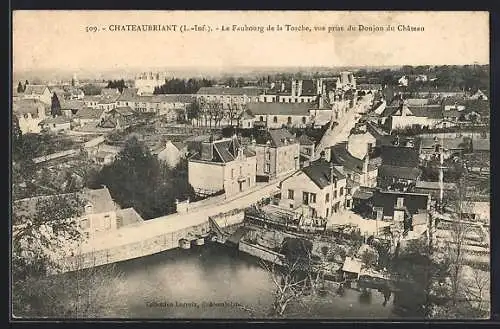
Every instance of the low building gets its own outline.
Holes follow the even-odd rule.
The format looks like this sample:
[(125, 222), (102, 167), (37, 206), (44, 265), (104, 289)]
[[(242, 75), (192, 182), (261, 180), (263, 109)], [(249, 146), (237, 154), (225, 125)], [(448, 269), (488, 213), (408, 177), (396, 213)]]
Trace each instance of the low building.
[(285, 129), (271, 129), (266, 131), (262, 134), (254, 138), (251, 149), (255, 151), (257, 159), (257, 169), (256, 176), (268, 181), (278, 176), (292, 172), (299, 169), (299, 165), (300, 145), (296, 138)]
[(198, 195), (212, 195), (223, 191), (227, 197), (237, 195), (237, 194), (248, 190), (255, 186), (256, 180), (256, 172), (257, 162), (255, 153), (242, 145), (236, 136), (217, 140), (211, 138), (207, 141), (200, 142), (198, 153), (189, 158), (188, 165), (188, 172), (189, 182)]
[[(76, 220), (82, 231), (87, 238), (92, 238), (118, 228), (117, 223), (117, 211), (119, 208), (113, 200), (107, 188), (100, 189), (85, 189), (81, 192), (68, 194), (58, 195), (43, 196), (19, 200), (13, 202), (13, 211), (16, 212), (17, 218), (24, 217), (34, 220), (37, 213), (39, 202), (50, 202), (60, 197), (68, 196), (71, 200), (77, 197), (83, 201), (82, 215)], [(13, 223), (13, 225), (21, 225), (24, 223)]]
[(83, 126), (83, 125), (90, 124), (95, 124), (95, 125), (99, 123), (104, 119), (106, 115), (104, 110), (102, 109), (94, 109), (89, 107), (85, 107), (80, 110), (73, 116), (73, 120), (77, 123)]
[(196, 94), (196, 100), (200, 103), (208, 103), (213, 102), (223, 104), (224, 108), (226, 108), (232, 105), (243, 105), (249, 103), (255, 102), (259, 102), (259, 96), (263, 94), (263, 90), (259, 88), (241, 88), (219, 87), (201, 87)]
[(384, 123), (389, 131), (392, 131), (400, 129), (410, 128), (414, 126), (429, 127), (433, 127), (443, 120), (443, 113), (440, 105), (416, 106), (409, 106), (404, 103), (396, 107), (388, 107), (383, 111), (387, 113), (387, 119)]
[(24, 90), (23, 97), (24, 99), (28, 99), (37, 100), (47, 105), (51, 105), (52, 99), (52, 94), (49, 89), (48, 86), (44, 85), (26, 85)]
[(185, 144), (178, 142), (167, 141), (163, 149), (159, 152), (157, 156), (160, 162), (164, 162), (169, 168), (175, 168), (182, 158), (186, 157), (187, 151), (187, 147)]
[(120, 147), (104, 144), (101, 143), (96, 146), (98, 147), (93, 147), (92, 149), (87, 151), (90, 158), (96, 163), (100, 165), (108, 165), (115, 161), (121, 149)]
[(402, 234), (412, 230), (412, 220), (414, 215), (419, 214), (429, 214), (431, 203), (431, 197), (429, 194), (421, 193), (397, 192), (393, 191), (385, 191), (378, 189), (373, 193), (372, 202), (372, 215), (374, 219), (379, 220), (397, 222), (402, 230)]
[[(430, 194), (432, 198), (436, 200), (439, 199), (441, 187), (439, 182), (427, 181), (417, 181), (415, 185), (414, 193)], [(443, 187), (444, 195), (451, 192), (456, 191), (457, 187), (456, 183), (443, 183)]]
[(20, 129), (23, 134), (32, 133), (38, 133), (41, 131), (40, 122), (47, 118), (46, 113), (48, 110), (48, 105), (38, 100), (34, 99), (20, 99), (13, 102), (13, 114), (17, 117), (19, 124)]
[(301, 213), (304, 217), (317, 218), (327, 218), (333, 214), (341, 212), (345, 207), (346, 177), (331, 163), (321, 158), (281, 182), (281, 199), (279, 203), (280, 207), (293, 210)]
[(419, 167), (420, 164), (418, 151), (412, 142), (403, 146), (399, 145), (398, 138), (396, 140), (396, 145), (384, 146), (381, 149), (382, 164), (378, 169), (378, 173), (377, 186), (385, 189), (398, 190), (408, 190), (414, 187), (416, 182), (420, 177), (422, 172)]
[(85, 105), (83, 101), (79, 100), (62, 100), (61, 102), (60, 100), (61, 111), (63, 115), (69, 118), (71, 118), (75, 116), (78, 112), (79, 111), (85, 107)]
[(252, 103), (247, 105), (247, 108), (250, 113), (255, 116), (255, 120), (254, 124), (256, 125), (260, 124), (268, 128), (273, 128), (292, 127), (305, 128), (307, 125), (312, 124), (312, 118), (309, 112), (310, 109), (314, 109), (317, 105), (309, 103)]
[(302, 134), (298, 139), (299, 145), (300, 143), (301, 169), (303, 166), (303, 164), (308, 164), (311, 159), (314, 159), (315, 155), (315, 143), (310, 137), (305, 134)]
[(373, 187), (377, 186), (378, 166), (379, 159), (370, 159), (370, 156), (367, 152), (361, 159), (351, 154), (348, 150), (348, 143), (339, 143), (332, 147), (330, 152), (332, 164), (333, 163), (338, 166), (342, 166), (347, 178), (360, 186), (369, 187)]
[(46, 131), (59, 132), (71, 130), (71, 121), (72, 120), (67, 117), (63, 116), (51, 116), (53, 117), (48, 117), (43, 120), (39, 123), (40, 126), (42, 131)]

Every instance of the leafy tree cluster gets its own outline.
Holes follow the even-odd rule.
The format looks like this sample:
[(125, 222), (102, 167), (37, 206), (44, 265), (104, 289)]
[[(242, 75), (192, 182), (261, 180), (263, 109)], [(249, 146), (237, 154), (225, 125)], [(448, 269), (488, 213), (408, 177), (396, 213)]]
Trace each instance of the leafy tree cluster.
[(101, 94), (101, 88), (100, 87), (93, 84), (86, 84), (80, 88), (82, 89), (82, 90), (86, 96), (99, 95)]
[(356, 72), (356, 76), (362, 76), (362, 82), (379, 83), (387, 85), (397, 85), (400, 77), (404, 75), (408, 76), (423, 75), (427, 75), (428, 81), (415, 81), (415, 79), (410, 79), (410, 83), (408, 87), (408, 91), (418, 91), (423, 88), (429, 89), (429, 87), (434, 88), (453, 90), (453, 89), (468, 90), (476, 91), (477, 89), (488, 90), (490, 83), (489, 65), (465, 65), (461, 66), (451, 65), (431, 66), (427, 65), (421, 66), (410, 66), (406, 65), (399, 69), (393, 70), (387, 69), (370, 71), (364, 70), (360, 70)]
[(106, 88), (118, 89), (121, 94), (123, 91), (123, 89), (127, 88), (124, 79), (120, 79), (122, 80), (109, 80)]
[(174, 78), (170, 80), (166, 80), (163, 85), (155, 88), (153, 94), (193, 94), (197, 92), (201, 87), (210, 87), (213, 85), (213, 81), (204, 78), (200, 80), (201, 79), (195, 79), (191, 78), (187, 80)]
[(21, 81), (18, 82), (17, 91), (18, 93), (22, 93), (26, 90), (26, 86), (30, 83), (29, 82), (27, 79), (24, 85), (23, 85)]
[(112, 164), (106, 166), (97, 174), (95, 178), (89, 181), (89, 187), (94, 188), (104, 185), (108, 187), (114, 199), (123, 208), (133, 207), (145, 220), (173, 213), (176, 211), (176, 199), (180, 201), (188, 199), (195, 200), (195, 192), (188, 182), (187, 171), (187, 160), (181, 161), (176, 168), (170, 169), (157, 160), (150, 152), (147, 147), (134, 136), (126, 141), (123, 149)]

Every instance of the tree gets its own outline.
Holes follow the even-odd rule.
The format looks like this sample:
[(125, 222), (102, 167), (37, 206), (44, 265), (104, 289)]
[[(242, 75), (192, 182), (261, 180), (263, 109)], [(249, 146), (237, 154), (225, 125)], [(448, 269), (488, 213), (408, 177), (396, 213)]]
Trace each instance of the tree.
[(17, 89), (17, 92), (20, 93), (24, 92), (24, 88), (21, 82), (19, 81)]
[(76, 252), (77, 248), (85, 239), (81, 232), (77, 218), (81, 216), (83, 207), (83, 200), (77, 193), (70, 194), (39, 198), (36, 203), (35, 212), (31, 214), (26, 214), (26, 208), (19, 203), (14, 203), (12, 217), (13, 227), (12, 250), (12, 298), (13, 314), (18, 317), (95, 317), (104, 315), (105, 306), (111, 302), (119, 302), (116, 289), (110, 289), (111, 284), (119, 278), (119, 273), (112, 266), (96, 268), (82, 271), (78, 263), (72, 269), (74, 273), (58, 275), (50, 275), (63, 269), (61, 261), (71, 252)]
[(54, 91), (51, 102), (51, 115), (54, 117), (61, 115), (62, 115), (61, 106), (57, 95)]
[(82, 91), (83, 89), (84, 94), (88, 96), (95, 95), (100, 95), (101, 93), (101, 88), (93, 84), (87, 84), (81, 87)]
[(152, 155), (147, 147), (134, 136), (126, 141), (124, 147), (113, 163), (103, 168), (94, 181), (95, 185), (106, 185), (116, 202), (125, 208), (132, 207), (146, 220), (176, 212), (175, 199), (184, 200), (188, 198), (194, 199), (195, 194), (187, 179), (187, 161), (181, 161), (177, 167), (171, 170), (167, 166), (160, 163), (157, 158)]
[(245, 80), (241, 77), (239, 77), (236, 81), (236, 82), (237, 87), (241, 87), (240, 88), (245, 86)]
[(197, 101), (195, 101), (188, 106), (187, 113), (187, 117), (191, 122), (196, 119), (197, 125), (199, 125), (199, 119), (201, 111), (200, 110), (200, 103)]

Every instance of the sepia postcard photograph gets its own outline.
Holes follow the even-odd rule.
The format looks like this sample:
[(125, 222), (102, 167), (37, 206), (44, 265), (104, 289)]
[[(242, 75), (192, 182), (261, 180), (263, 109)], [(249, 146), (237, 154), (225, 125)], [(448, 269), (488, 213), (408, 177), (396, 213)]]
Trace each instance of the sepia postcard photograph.
[(477, 11), (221, 11), (15, 10), (12, 14), (11, 139), (10, 293), (11, 320), (56, 319), (207, 319), (444, 320), (490, 319), (490, 13)]

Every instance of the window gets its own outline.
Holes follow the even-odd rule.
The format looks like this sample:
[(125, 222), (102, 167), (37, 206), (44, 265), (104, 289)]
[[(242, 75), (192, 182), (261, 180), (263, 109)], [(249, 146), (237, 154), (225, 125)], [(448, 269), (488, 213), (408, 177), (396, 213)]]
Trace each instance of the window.
[(263, 122), (264, 120), (263, 121), (263, 116), (260, 116), (259, 119), (259, 121)]
[(351, 194), (352, 192), (351, 188), (347, 188), (347, 194)]
[(302, 117), (302, 123), (305, 124), (306, 124), (307, 118), (306, 117)]
[(267, 163), (265, 165), (265, 173), (269, 173), (270, 171), (270, 165), (271, 164)]
[(291, 204), (289, 205), (290, 209), (293, 209), (294, 208), (293, 204)]
[(333, 198), (336, 199), (337, 197), (337, 189), (336, 191), (335, 189)]
[(309, 193), (307, 192), (303, 192), (303, 204), (308, 205), (309, 203)]
[(88, 229), (90, 227), (89, 222), (90, 221), (86, 218), (82, 219), (80, 223), (80, 227), (83, 229)]
[(336, 190), (337, 186), (337, 182), (335, 179), (334, 183), (334, 187)]
[(268, 150), (266, 153), (266, 158), (269, 162), (271, 159), (271, 154)]
[(329, 208), (327, 208), (326, 211), (326, 217), (330, 216), (329, 215)]
[(325, 202), (329, 202), (330, 200), (330, 195), (331, 194), (327, 193), (325, 198)]
[(287, 120), (288, 125), (291, 125), (292, 123), (292, 118), (290, 117), (288, 117)]
[(310, 202), (312, 203), (316, 203), (316, 194), (314, 193), (310, 193)]
[(288, 192), (288, 199), (289, 199), (293, 200), (294, 198), (294, 190), (289, 189)]
[(403, 207), (404, 202), (404, 198), (400, 197), (398, 197), (397, 200), (397, 207)]
[(92, 213), (93, 209), (93, 206), (91, 204), (87, 204), (85, 207), (85, 213)]
[(109, 215), (106, 215), (104, 219), (105, 223), (105, 229), (107, 230), (111, 229), (111, 220)]
[(343, 196), (344, 192), (344, 188), (342, 186), (340, 189), (340, 196)]
[(273, 123), (277, 123), (277, 118), (275, 115), (273, 118)]
[(234, 169), (231, 169), (231, 177), (233, 180), (234, 176)]

